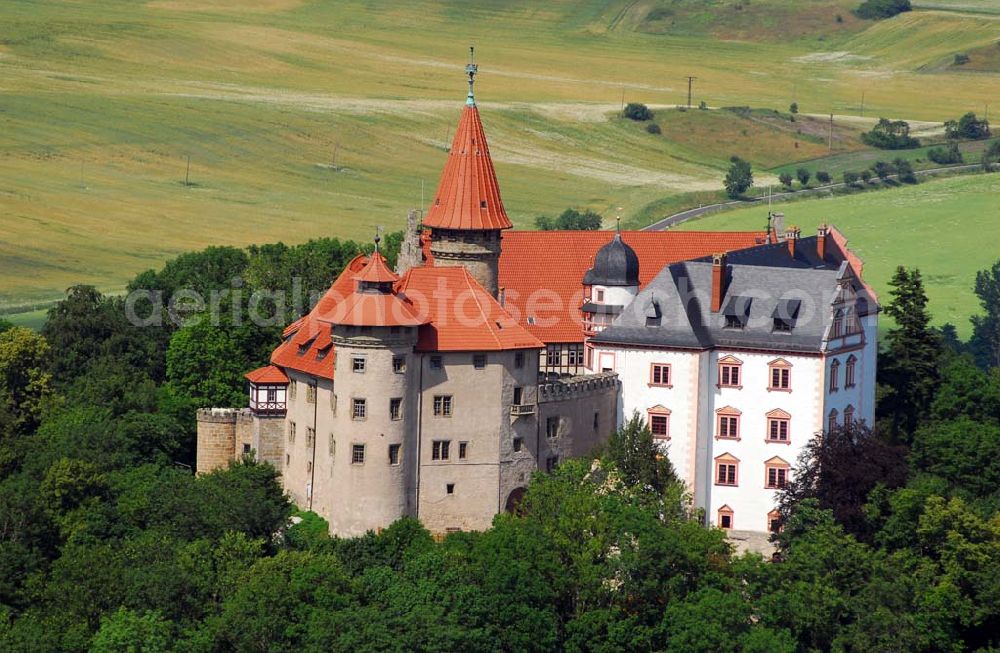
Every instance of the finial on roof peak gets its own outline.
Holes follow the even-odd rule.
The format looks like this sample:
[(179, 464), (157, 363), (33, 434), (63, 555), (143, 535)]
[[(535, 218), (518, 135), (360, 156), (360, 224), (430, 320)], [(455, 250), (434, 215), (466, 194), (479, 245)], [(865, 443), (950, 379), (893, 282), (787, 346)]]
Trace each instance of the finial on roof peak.
[(466, 102), (467, 106), (475, 106), (475, 102), (473, 89), (474, 85), (474, 78), (478, 71), (478, 67), (474, 61), (474, 46), (470, 45), (470, 60), (465, 69), (468, 79), (469, 89)]

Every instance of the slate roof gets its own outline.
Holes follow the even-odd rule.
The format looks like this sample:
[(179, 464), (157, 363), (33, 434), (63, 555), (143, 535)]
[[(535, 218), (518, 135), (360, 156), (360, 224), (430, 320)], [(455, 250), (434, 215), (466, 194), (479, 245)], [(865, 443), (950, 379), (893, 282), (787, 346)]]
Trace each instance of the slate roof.
[[(795, 257), (790, 256), (787, 244), (764, 245), (731, 253), (727, 259), (728, 274), (721, 312), (711, 313), (712, 261), (707, 258), (672, 264), (663, 269), (609, 327), (591, 339), (595, 343), (693, 349), (722, 348), (776, 349), (798, 352), (818, 352), (823, 350), (832, 316), (831, 303), (838, 297), (838, 278), (849, 278), (859, 297), (859, 313), (864, 305), (875, 311), (875, 299), (867, 294), (864, 286), (839, 251), (828, 249), (826, 260), (821, 262), (816, 254), (816, 243), (813, 239), (799, 239)], [(774, 317), (795, 312), (794, 326), (790, 332), (775, 332)], [(727, 327), (727, 314), (747, 321), (743, 329)], [(658, 312), (659, 324), (649, 318)], [(797, 312), (793, 300), (799, 300)]]
[(624, 286), (639, 286), (639, 259), (635, 251), (622, 240), (620, 233), (616, 233), (615, 237), (607, 244), (601, 247), (594, 256), (593, 266), (588, 270), (583, 279), (584, 285)]

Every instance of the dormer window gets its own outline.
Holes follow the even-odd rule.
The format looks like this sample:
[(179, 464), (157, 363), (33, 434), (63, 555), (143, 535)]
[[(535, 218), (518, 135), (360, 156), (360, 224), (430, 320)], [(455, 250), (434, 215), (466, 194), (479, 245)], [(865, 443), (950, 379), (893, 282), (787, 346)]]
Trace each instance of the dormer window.
[(605, 300), (605, 291), (602, 289), (596, 289), (594, 295), (594, 301), (598, 303), (603, 303)]
[(480, 208), (482, 209), (486, 209), (487, 207), (487, 202), (486, 200), (482, 200), (480, 203)]
[(744, 329), (749, 319), (751, 305), (752, 301), (752, 297), (734, 296), (730, 298), (723, 311), (725, 319), (725, 328), (730, 329), (736, 329), (740, 330)]
[(786, 299), (778, 302), (772, 315), (773, 319), (773, 331), (780, 333), (788, 333), (792, 332), (796, 322), (801, 304), (801, 300), (795, 299)]

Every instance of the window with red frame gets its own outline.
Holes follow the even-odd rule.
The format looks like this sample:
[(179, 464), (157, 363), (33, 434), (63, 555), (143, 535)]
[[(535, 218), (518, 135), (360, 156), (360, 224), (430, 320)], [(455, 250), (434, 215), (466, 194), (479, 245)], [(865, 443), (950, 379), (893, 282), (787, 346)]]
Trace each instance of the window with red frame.
[(855, 378), (856, 368), (856, 362), (857, 360), (855, 356), (851, 355), (847, 360), (845, 370), (845, 388), (849, 388), (854, 387), (856, 382)]
[(729, 356), (719, 360), (719, 387), (740, 387), (741, 383), (741, 369), (742, 363), (733, 357)]
[(789, 465), (783, 463), (772, 463), (766, 465), (766, 488), (771, 489), (780, 489), (787, 485), (789, 474)]
[(652, 363), (651, 365), (650, 378), (650, 384), (657, 386), (669, 386), (671, 383), (671, 368), (669, 364)]
[(717, 438), (724, 439), (739, 439), (740, 427), (740, 412), (735, 409), (727, 408), (718, 410), (717, 419)]
[(840, 364), (838, 360), (834, 360), (830, 365), (829, 382), (829, 388), (831, 392), (837, 391), (839, 388), (839, 374)]
[(788, 442), (790, 435), (790, 418), (783, 415), (773, 415), (768, 416), (767, 429), (767, 440), (773, 442)]
[(730, 456), (723, 456), (716, 459), (716, 485), (729, 486), (737, 486), (738, 482), (738, 460)]
[(838, 424), (838, 413), (836, 409), (834, 409), (829, 413), (828, 420), (828, 432), (832, 432), (837, 428)]
[(669, 414), (662, 412), (649, 412), (649, 428), (654, 438), (665, 439), (669, 437)]

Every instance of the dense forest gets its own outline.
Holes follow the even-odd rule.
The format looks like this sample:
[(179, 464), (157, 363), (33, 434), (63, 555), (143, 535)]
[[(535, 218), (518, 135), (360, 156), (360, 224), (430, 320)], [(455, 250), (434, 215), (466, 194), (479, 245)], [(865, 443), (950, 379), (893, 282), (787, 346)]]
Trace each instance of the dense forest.
[[(309, 291), (323, 290), (362, 245), (324, 239), (293, 247), (209, 248), (137, 276), (129, 290), (146, 290), (144, 305), (77, 286), (54, 308), (41, 334), (0, 322), (0, 651), (839, 651), (1000, 651), (1000, 262), (971, 280), (982, 303), (970, 342), (960, 342), (953, 328), (933, 329), (919, 271), (899, 268), (883, 308), (890, 319), (880, 359), (877, 423), (825, 434), (810, 446), (781, 497), (782, 524), (773, 558), (734, 554), (721, 530), (706, 526), (642, 423), (633, 418), (598, 453), (534, 476), (517, 514), (499, 515), (488, 532), (453, 534), (438, 542), (415, 520), (403, 519), (382, 532), (353, 539), (330, 538), (324, 521), (289, 504), (273, 468), (246, 460), (199, 478), (192, 475), (195, 406), (243, 404), (243, 372), (265, 362), (284, 324), (308, 308)], [(242, 318), (253, 308), (271, 320), (265, 327)], [(184, 290), (188, 301), (157, 303)]]

